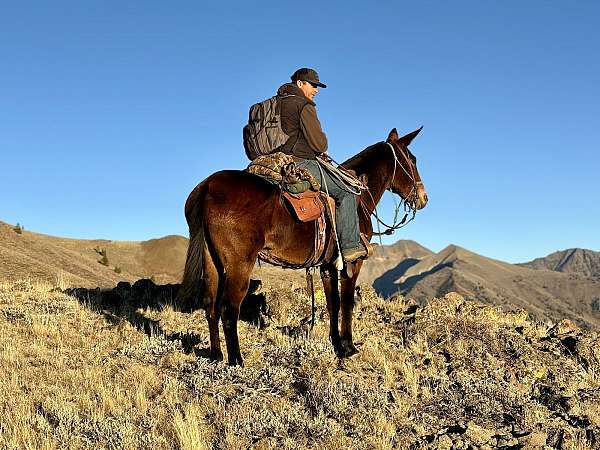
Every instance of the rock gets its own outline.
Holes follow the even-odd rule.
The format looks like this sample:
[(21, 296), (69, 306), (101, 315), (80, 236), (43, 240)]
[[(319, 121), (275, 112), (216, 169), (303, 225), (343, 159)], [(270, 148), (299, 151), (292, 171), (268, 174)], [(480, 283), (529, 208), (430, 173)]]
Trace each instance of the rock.
[(468, 422), (464, 435), (471, 443), (479, 446), (488, 443), (496, 433), (495, 431), (492, 431), (479, 426), (472, 422)]
[(576, 334), (580, 332), (580, 328), (575, 324), (571, 321), (567, 319), (563, 319), (555, 325), (548, 331), (548, 335), (554, 337), (567, 337), (565, 336)]

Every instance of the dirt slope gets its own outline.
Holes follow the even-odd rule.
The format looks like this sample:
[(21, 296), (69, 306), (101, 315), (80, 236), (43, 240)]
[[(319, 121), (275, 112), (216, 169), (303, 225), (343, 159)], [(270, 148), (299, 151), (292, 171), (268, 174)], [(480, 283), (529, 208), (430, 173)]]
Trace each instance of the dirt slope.
[[(133, 282), (142, 278), (151, 278), (159, 284), (180, 282), (183, 274), (188, 244), (188, 238), (174, 235), (143, 241), (86, 240), (55, 237), (28, 231), (17, 233), (12, 225), (0, 221), (0, 281), (13, 281), (27, 279), (46, 281), (56, 283), (58, 279), (63, 287), (113, 287), (120, 281)], [(286, 270), (264, 264), (255, 269), (253, 277), (261, 279), (268, 284), (284, 287), (296, 286), (302, 284), (305, 276), (304, 271)], [(102, 257), (95, 249), (106, 250), (109, 263), (107, 267), (99, 263)], [(115, 267), (121, 269), (120, 273), (115, 273)]]

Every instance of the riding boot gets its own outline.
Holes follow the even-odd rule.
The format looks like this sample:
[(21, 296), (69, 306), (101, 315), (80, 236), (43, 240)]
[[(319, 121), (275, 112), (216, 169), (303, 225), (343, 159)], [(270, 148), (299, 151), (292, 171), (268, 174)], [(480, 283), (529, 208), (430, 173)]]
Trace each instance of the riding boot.
[(342, 255), (345, 262), (350, 263), (354, 262), (362, 258), (367, 257), (368, 253), (367, 249), (365, 249), (362, 245), (354, 248), (346, 249), (342, 250)]

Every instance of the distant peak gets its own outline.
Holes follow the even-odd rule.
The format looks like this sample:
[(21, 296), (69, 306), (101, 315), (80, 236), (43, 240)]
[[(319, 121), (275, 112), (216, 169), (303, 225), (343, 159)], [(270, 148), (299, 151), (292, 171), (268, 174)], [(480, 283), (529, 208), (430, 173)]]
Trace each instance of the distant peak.
[(462, 252), (467, 253), (472, 253), (467, 250), (461, 247), (454, 244), (449, 245), (439, 252), (439, 254), (446, 254)]

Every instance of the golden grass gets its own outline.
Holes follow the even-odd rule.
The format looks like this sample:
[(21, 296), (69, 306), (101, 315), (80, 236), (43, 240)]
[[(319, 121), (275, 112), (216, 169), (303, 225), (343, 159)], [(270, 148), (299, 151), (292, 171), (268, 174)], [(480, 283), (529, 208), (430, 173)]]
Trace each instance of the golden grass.
[[(268, 291), (272, 325), (263, 331), (243, 322), (239, 326), (245, 369), (211, 362), (201, 356), (208, 346), (208, 332), (203, 312), (182, 315), (167, 304), (162, 310), (144, 309), (135, 313), (155, 323), (148, 336), (127, 317), (95, 309), (55, 290), (52, 285), (23, 281), (0, 285), (0, 448), (17, 449), (109, 448), (200, 449), (298, 449), (306, 448), (355, 449), (434, 448), (443, 438), (452, 442), (487, 439), (495, 433), (510, 433), (511, 425), (504, 422), (503, 415), (511, 414), (517, 426), (527, 430), (543, 430), (549, 445), (562, 429), (570, 431), (572, 449), (590, 445), (584, 432), (566, 420), (570, 414), (599, 428), (598, 375), (600, 369), (598, 340), (587, 334), (579, 357), (563, 353), (559, 342), (546, 337), (547, 327), (529, 321), (525, 313), (508, 314), (451, 294), (415, 311), (410, 302), (400, 297), (386, 302), (365, 287), (355, 312), (355, 340), (362, 351), (349, 360), (338, 361), (328, 341), (328, 324), (321, 295), (317, 324), (311, 333), (284, 334), (283, 327), (301, 327), (300, 320), (309, 314), (309, 299), (300, 291)], [(180, 340), (171, 338), (177, 331), (197, 337), (196, 353), (186, 353)], [(571, 395), (574, 403), (561, 419), (552, 400), (563, 393)], [(472, 421), (468, 432), (454, 435), (448, 427)]]

